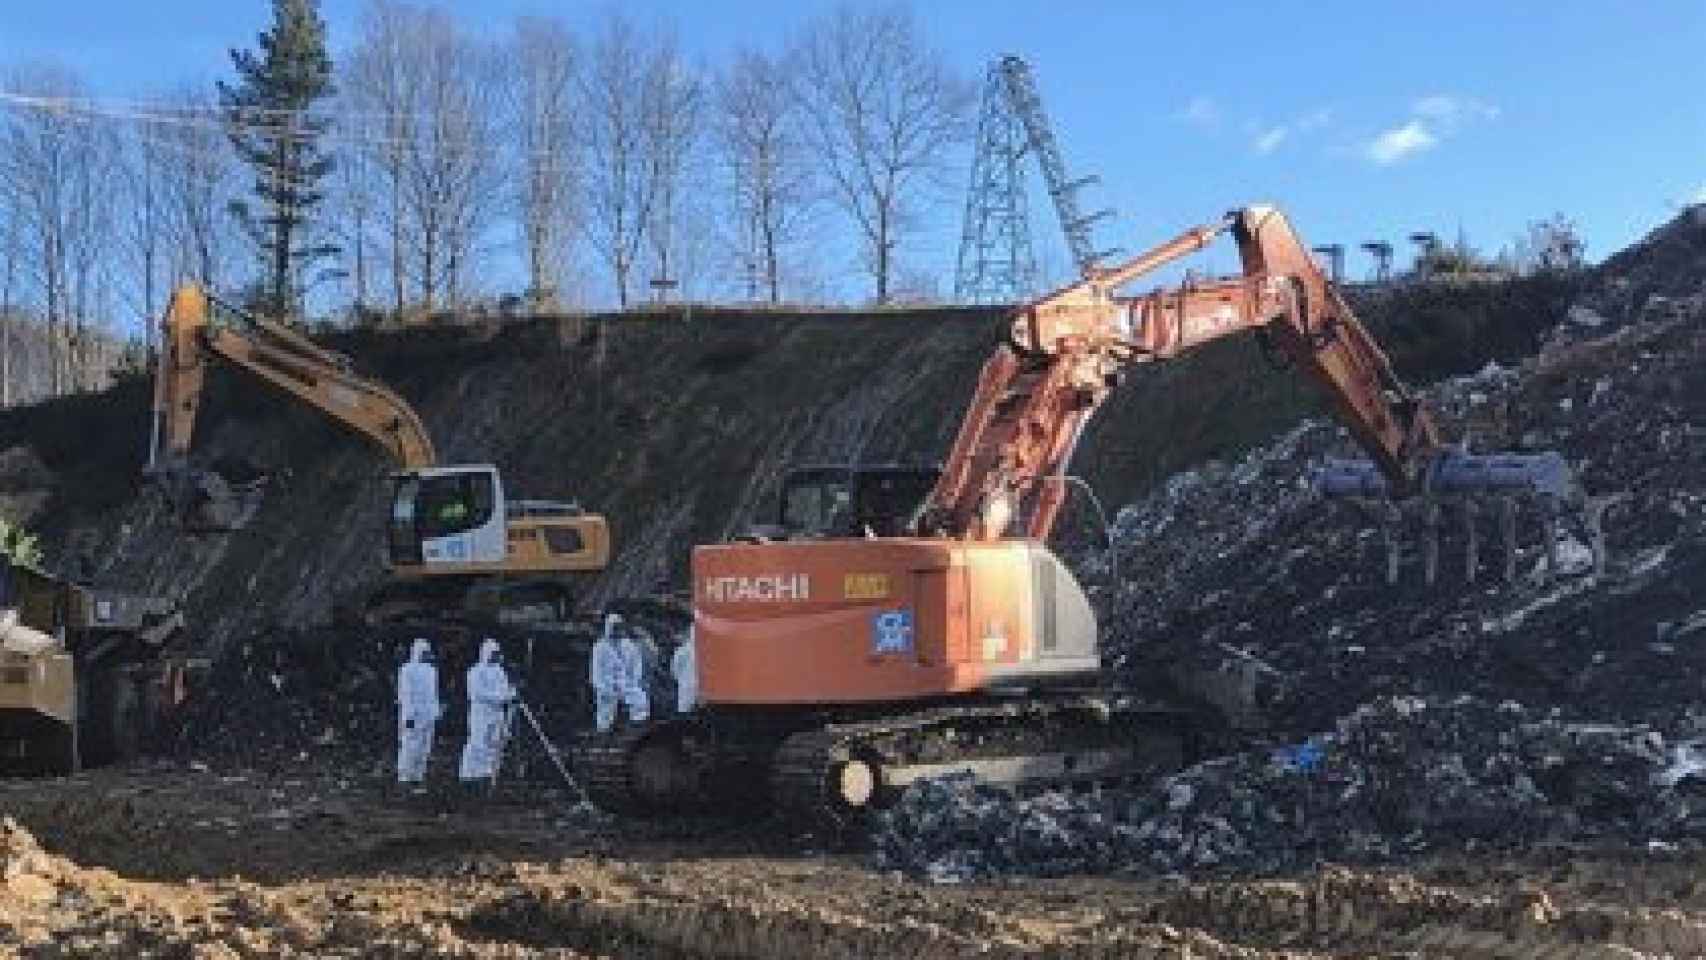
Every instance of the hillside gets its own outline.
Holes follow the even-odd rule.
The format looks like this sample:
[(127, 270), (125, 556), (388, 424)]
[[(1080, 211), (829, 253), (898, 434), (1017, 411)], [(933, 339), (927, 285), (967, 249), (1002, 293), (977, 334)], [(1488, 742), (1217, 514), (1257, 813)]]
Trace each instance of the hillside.
[[(588, 601), (682, 582), (690, 545), (724, 538), (774, 509), (776, 481), (787, 464), (802, 461), (936, 459), (942, 454), (1003, 318), (996, 308), (795, 315), (711, 310), (515, 321), (497, 325), (338, 334), (328, 341), (417, 404), (447, 462), (495, 461), (513, 494), (575, 499), (610, 516), (619, 554), (610, 572), (589, 590)], [(361, 441), (224, 370), (211, 381), (198, 433), (200, 453), (229, 470), (269, 474), (268, 492), (254, 524), (234, 536), (191, 538), (170, 527), (156, 498), (140, 496), (149, 386), (143, 380), (0, 415), (0, 497), (44, 533), (52, 556), (66, 564), (85, 556), (102, 579), (184, 598), (210, 643), (279, 625), (323, 623), (336, 600), (379, 575), (387, 465)], [(1107, 503), (1124, 503), (1184, 466), (1237, 452), (1317, 408), (1313, 390), (1294, 376), (1273, 371), (1251, 341), (1220, 344), (1184, 362), (1134, 374), (1094, 424), (1074, 465)], [(1570, 280), (1539, 278), (1492, 289), (1394, 288), (1361, 305), (1407, 376), (1428, 380), (1527, 352), (1569, 304)]]
[[(964, 309), (790, 315), (719, 310), (527, 320), (494, 325), (338, 334), (328, 341), (417, 404), (447, 462), (494, 461), (514, 494), (575, 499), (610, 516), (619, 552), (611, 571), (589, 590), (589, 601), (681, 581), (690, 544), (722, 539), (773, 509), (776, 481), (786, 464), (799, 461), (935, 459), (944, 451), (983, 359), (999, 334), (1000, 310)], [(140, 496), (149, 388), (143, 380), (0, 415), (0, 495), (46, 536), (51, 554), (63, 563), (87, 556), (97, 576), (135, 588), (185, 598), (210, 642), (279, 625), (324, 622), (336, 600), (379, 575), (387, 465), (359, 440), (225, 370), (213, 377), (199, 430), (199, 451), (225, 468), (266, 473), (272, 481), (255, 523), (233, 536), (190, 538), (166, 524), (158, 499)], [(1313, 390), (1294, 376), (1273, 371), (1251, 341), (1221, 343), (1181, 363), (1138, 372), (1121, 388), (1087, 435), (1074, 467), (1109, 504), (1128, 502), (1180, 468), (1237, 452), (1318, 408)], [(1359, 304), (1407, 377), (1425, 381), (1528, 353), (1569, 304), (1573, 280), (1538, 278), (1493, 288), (1397, 287)]]

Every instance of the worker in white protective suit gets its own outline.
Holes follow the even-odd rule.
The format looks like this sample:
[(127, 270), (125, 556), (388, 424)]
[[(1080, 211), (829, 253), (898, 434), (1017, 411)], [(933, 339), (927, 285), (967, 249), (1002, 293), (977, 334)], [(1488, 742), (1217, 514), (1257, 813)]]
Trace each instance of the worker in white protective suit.
[(612, 613), (606, 615), (603, 632), (593, 646), (589, 672), (594, 697), (596, 729), (606, 733), (614, 727), (619, 704), (626, 703), (631, 723), (645, 723), (649, 718), (649, 698), (644, 685), (645, 668), (642, 648), (620, 615)]
[(409, 659), (399, 669), (397, 681), (399, 740), (397, 763), (397, 778), (400, 783), (423, 783), (434, 738), (436, 723), (442, 712), (439, 696), (437, 668), (430, 660), (431, 645), (424, 637), (413, 640)]
[(677, 648), (671, 657), (671, 672), (676, 684), (678, 713), (687, 713), (693, 710), (697, 702), (698, 679), (696, 659), (696, 636), (695, 627), (690, 626), (686, 638)]
[(469, 702), (468, 733), (461, 759), (459, 778), (465, 782), (492, 781), (500, 763), (509, 710), (516, 697), (516, 692), (499, 660), (501, 649), (496, 639), (486, 638), (482, 643), (478, 660), (467, 672), (467, 693)]

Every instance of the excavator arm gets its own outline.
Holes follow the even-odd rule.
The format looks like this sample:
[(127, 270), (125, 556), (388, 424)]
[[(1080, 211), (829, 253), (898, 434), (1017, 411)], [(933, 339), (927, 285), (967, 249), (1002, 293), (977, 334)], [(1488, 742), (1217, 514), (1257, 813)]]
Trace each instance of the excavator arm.
[(223, 477), (212, 471), (192, 468), (190, 458), (196, 418), (201, 402), (207, 365), (220, 359), (278, 388), (367, 438), (393, 459), (401, 470), (412, 470), (432, 466), (436, 457), (431, 439), (419, 417), (403, 398), (383, 385), (357, 375), (347, 357), (322, 348), (285, 325), (254, 316), (217, 299), (191, 283), (175, 290), (162, 325), (161, 348), (157, 360), (148, 472), (193, 527), (221, 530), (241, 526), (236, 499)]
[[(1369, 460), (1338, 465), (1323, 479), (1326, 492), (1389, 495), (1400, 499), (1431, 489), (1525, 490), (1564, 497), (1574, 486), (1559, 455), (1476, 457), (1448, 450), (1422, 400), (1399, 380), (1385, 354), (1307, 253), (1307, 248), (1284, 217), (1272, 207), (1252, 205), (1018, 308), (1007, 341), (985, 364), (969, 411), (921, 516), (924, 530), (973, 540), (1001, 538), (1015, 533), (1046, 540), (1066, 493), (1065, 468), (1087, 422), (1127, 370), (1138, 364), (1176, 358), (1215, 340), (1252, 331), (1266, 339), (1323, 388)], [(1209, 245), (1224, 232), (1233, 233), (1243, 270), (1240, 278), (1186, 284), (1136, 297), (1117, 297), (1118, 287)]]
[[(221, 302), (194, 285), (184, 285), (174, 293), (164, 323), (156, 377), (155, 415), (157, 419), (151, 465), (185, 462), (189, 454), (207, 363), (220, 359), (288, 393), (332, 419), (360, 433), (384, 451), (404, 470), (432, 466), (436, 458), (430, 437), (417, 414), (403, 398), (385, 386), (355, 374), (347, 357), (324, 349), (283, 324), (253, 316)], [(219, 307), (224, 315), (216, 316), (213, 307)]]

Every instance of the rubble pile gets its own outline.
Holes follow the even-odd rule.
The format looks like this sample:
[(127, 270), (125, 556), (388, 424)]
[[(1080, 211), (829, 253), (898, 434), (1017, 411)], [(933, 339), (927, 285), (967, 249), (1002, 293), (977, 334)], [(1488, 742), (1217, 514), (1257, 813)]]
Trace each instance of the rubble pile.
[[(197, 759), (261, 768), (287, 769), (293, 763), (316, 759), (358, 761), (363, 767), (381, 759), (371, 745), (394, 737), (395, 673), (406, 645), (330, 631), (283, 631), (253, 636), (228, 648), (196, 691), (165, 746), (173, 752)], [(441, 669), (441, 682), (461, 683), (459, 674)]]
[[(359, 631), (328, 627), (258, 634), (232, 644), (216, 662), (188, 705), (187, 712), (165, 737), (164, 750), (189, 759), (251, 768), (284, 769), (303, 763), (337, 763), (341, 769), (388, 771), (391, 755), (374, 744), (395, 744), (396, 676), (417, 631), (402, 629)], [(508, 673), (548, 732), (564, 741), (591, 716), (586, 673), (595, 617), (567, 630), (539, 631), (505, 628), (425, 632), (435, 645), (443, 716), (437, 727), (441, 753), (465, 734), (467, 673), (483, 636), (494, 636), (502, 644)], [(673, 681), (668, 679), (669, 643), (682, 634), (681, 616), (669, 610), (623, 608), (628, 619), (655, 640), (651, 657), (652, 690), (673, 697)]]
[(1493, 368), (1437, 386), (1430, 396), (1449, 432), (1470, 433), (1478, 449), (1562, 450), (1592, 495), (1626, 494), (1627, 500), (1608, 513), (1609, 562), (1601, 575), (1592, 569), (1585, 530), (1564, 528), (1558, 545), (1559, 569), (1547, 574), (1541, 522), (1534, 507), (1520, 513), (1515, 580), (1503, 580), (1504, 552), (1491, 509), (1479, 516), (1480, 560), (1473, 583), (1466, 576), (1464, 540), (1456, 513), (1445, 527), (1437, 582), (1425, 583), (1418, 530), (1402, 526), (1400, 581), (1388, 585), (1382, 517), (1355, 504), (1323, 501), (1307, 487), (1313, 470), (1328, 451), (1351, 453), (1336, 427), (1308, 422), (1234, 464), (1214, 464), (1175, 478), (1157, 494), (1120, 512), (1114, 531), (1125, 589), (1103, 603), (1115, 665), (1129, 681), (1141, 683), (1180, 663), (1204, 668), (1254, 658), (1284, 680), (1265, 722), (1297, 734), (1317, 729), (1376, 696), (1416, 693), (1514, 698), (1532, 706), (1561, 706), (1596, 719), (1666, 723), (1706, 685), (1706, 606), (1691, 587), (1706, 580), (1706, 380), (1697, 373), (1706, 353), (1706, 312), (1641, 322), (1544, 354), (1515, 371)]
[(1287, 748), (1243, 753), (1202, 763), (1140, 792), (1052, 793), (1023, 800), (959, 777), (914, 786), (884, 817), (875, 834), (880, 865), (944, 882), (1010, 874), (1045, 875), (1107, 871), (1145, 874), (1282, 871), (1321, 862), (1378, 863), (1431, 850), (1618, 838), (1648, 844), (1706, 835), (1706, 753), (1701, 753), (1706, 717), (1670, 736), (1648, 727), (1575, 724), (1516, 705), (1466, 697), (1448, 701), (1396, 696), (1367, 706), (1346, 717), (1331, 731)]
[(1308, 420), (1234, 462), (1204, 464), (1117, 513), (1110, 556), (1088, 558), (1086, 579), (1096, 584), (1107, 659), (1126, 686), (1188, 696), (1202, 694), (1180, 677), (1221, 674), (1258, 677), (1256, 709), (1225, 758), (1186, 771), (1155, 791), (1015, 800), (959, 780), (915, 785), (877, 833), (881, 859), (890, 866), (940, 878), (1092, 870), (1273, 870), (1318, 859), (1379, 860), (1449, 844), (1608, 836), (1637, 842), (1698, 834), (1704, 825), (1685, 768), (1694, 760), (1706, 661), (1706, 376), (1706, 215), (1695, 209), (1602, 266), (1533, 359), (1436, 384), (1426, 394), (1448, 440), (1482, 451), (1561, 451), (1590, 495), (1623, 495), (1607, 519), (1609, 561), (1596, 571), (1581, 527), (1560, 530), (1553, 570), (1537, 509), (1521, 512), (1514, 579), (1504, 579), (1506, 553), (1491, 509), (1477, 515), (1481, 555), (1470, 578), (1462, 512), (1452, 513), (1443, 531), (1437, 580), (1426, 582), (1415, 516), (1399, 515), (1400, 578), (1388, 584), (1384, 511), (1315, 495), (1311, 477), (1326, 456), (1361, 456), (1345, 431), (1326, 419)]

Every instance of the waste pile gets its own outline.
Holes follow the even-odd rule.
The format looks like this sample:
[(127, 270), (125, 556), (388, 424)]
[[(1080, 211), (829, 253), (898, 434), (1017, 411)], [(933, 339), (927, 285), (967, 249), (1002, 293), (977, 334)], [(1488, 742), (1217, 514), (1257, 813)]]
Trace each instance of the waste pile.
[[(466, 673), (484, 636), (494, 636), (502, 645), (508, 674), (553, 738), (564, 742), (591, 720), (588, 663), (596, 617), (547, 630), (502, 627), (417, 630), (394, 628), (366, 631), (327, 627), (261, 633), (232, 644), (217, 661), (161, 747), (176, 756), (226, 766), (287, 770), (296, 765), (335, 763), (342, 769), (389, 775), (396, 738), (396, 675), (415, 635), (426, 636), (434, 645), (444, 714), (437, 728), (437, 754), (450, 757), (466, 732)], [(679, 616), (668, 610), (639, 611), (627, 607), (626, 618), (653, 640), (651, 689), (672, 697), (666, 676), (672, 643), (683, 633)], [(532, 739), (524, 734), (519, 740), (526, 747)]]
[[(1624, 496), (1607, 514), (1608, 561), (1603, 571), (1593, 569), (1586, 531), (1564, 527), (1557, 545), (1558, 567), (1549, 573), (1538, 510), (1521, 512), (1514, 580), (1504, 580), (1505, 551), (1491, 509), (1479, 517), (1481, 550), (1473, 581), (1467, 576), (1465, 540), (1457, 517), (1445, 524), (1437, 582), (1425, 582), (1418, 531), (1399, 528), (1403, 552), (1398, 583), (1387, 583), (1383, 516), (1360, 505), (1322, 500), (1309, 485), (1322, 456), (1354, 452), (1338, 427), (1310, 420), (1232, 464), (1212, 464), (1175, 477), (1155, 494), (1120, 511), (1112, 532), (1126, 589), (1103, 591), (1103, 620), (1115, 666), (1129, 682), (1141, 683), (1179, 665), (1262, 664), (1279, 690), (1264, 722), (1298, 735), (1321, 728), (1370, 699), (1388, 695), (1472, 693), (1542, 707), (1559, 706), (1591, 719), (1668, 724), (1706, 685), (1706, 603), (1695, 588), (1706, 579), (1706, 442), (1706, 296), (1667, 300), (1625, 322), (1599, 316), (1591, 329), (1567, 318), (1541, 354), (1514, 370), (1495, 367), (1436, 386), (1428, 395), (1447, 432), (1482, 450), (1562, 449), (1590, 494)], [(1706, 253), (1696, 275), (1706, 277)]]
[(1136, 792), (1052, 793), (1021, 800), (961, 776), (914, 786), (882, 819), (875, 833), (878, 864), (944, 883), (996, 876), (1118, 872), (1146, 874), (1285, 871), (1324, 862), (1373, 864), (1440, 849), (1519, 847), (1541, 841), (1628, 840), (1645, 846), (1706, 835), (1706, 716), (1671, 734), (1645, 727), (1573, 724), (1547, 713), (1470, 697), (1448, 700), (1394, 696), (1358, 709), (1328, 732), (1284, 748), (1212, 759)]
[(1494, 365), (1426, 391), (1448, 439), (1480, 451), (1561, 449), (1589, 494), (1623, 496), (1606, 520), (1609, 560), (1596, 570), (1585, 529), (1561, 529), (1551, 570), (1537, 512), (1522, 512), (1512, 580), (1492, 511), (1479, 517), (1481, 551), (1471, 579), (1461, 518), (1444, 527), (1436, 582), (1426, 582), (1417, 531), (1400, 528), (1400, 577), (1388, 584), (1383, 510), (1319, 498), (1310, 482), (1323, 457), (1360, 455), (1343, 430), (1326, 419), (1309, 420), (1237, 460), (1185, 472), (1116, 515), (1111, 556), (1090, 554), (1080, 564), (1100, 606), (1105, 660), (1126, 686), (1190, 696), (1180, 677), (1215, 673), (1251, 677), (1260, 703), (1229, 756), (1182, 773), (1157, 790), (1012, 799), (961, 780), (914, 785), (876, 833), (881, 862), (937, 878), (1111, 870), (1274, 870), (1318, 859), (1381, 860), (1443, 845), (1602, 836), (1643, 843), (1700, 834), (1691, 774), (1706, 674), (1706, 352), (1706, 206), (1688, 212), (1601, 267), (1534, 357), (1511, 369)]

